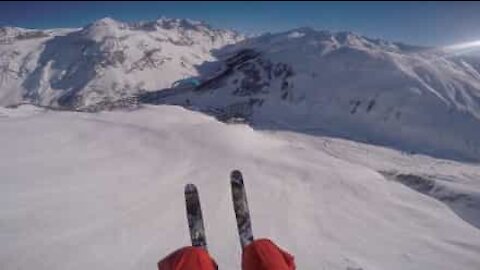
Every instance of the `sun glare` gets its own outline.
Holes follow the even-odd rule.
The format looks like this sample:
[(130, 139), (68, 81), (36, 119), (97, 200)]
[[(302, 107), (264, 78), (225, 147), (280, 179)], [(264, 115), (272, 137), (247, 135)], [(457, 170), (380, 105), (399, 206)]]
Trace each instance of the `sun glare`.
[(471, 49), (480, 48), (480, 40), (475, 41), (460, 43), (445, 47), (444, 49), (448, 51), (456, 52), (459, 51), (467, 50)]

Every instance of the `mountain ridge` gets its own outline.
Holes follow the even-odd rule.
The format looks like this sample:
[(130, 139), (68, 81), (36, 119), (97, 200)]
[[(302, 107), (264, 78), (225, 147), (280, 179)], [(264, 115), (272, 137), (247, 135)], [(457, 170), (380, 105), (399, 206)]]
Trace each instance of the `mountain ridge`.
[(333, 33), (326, 31), (320, 32), (309, 29), (298, 29), (242, 41), (225, 47), (215, 52), (218, 58), (224, 60), (227, 71), (200, 91), (196, 89), (172, 93), (151, 102), (180, 105), (214, 113), (222, 119), (243, 118), (259, 129), (284, 129), (316, 134), (326, 134), (397, 147), (408, 152), (420, 152), (442, 157), (479, 160), (480, 144), (476, 134), (480, 134), (480, 75), (469, 59), (451, 55), (441, 50), (370, 39), (348, 32)]
[[(314, 134), (324, 134), (395, 147), (408, 152), (418, 152), (455, 159), (478, 160), (480, 153), (480, 99), (480, 61), (464, 55), (456, 55), (441, 48), (422, 47), (370, 38), (351, 32), (320, 31), (306, 27), (246, 39), (236, 32), (212, 28), (205, 23), (183, 19), (164, 18), (147, 22), (125, 23), (109, 18), (103, 18), (80, 29), (57, 31), (44, 30), (26, 39), (14, 37), (31, 30), (12, 29), (4, 31), (13, 43), (0, 45), (0, 105), (9, 105), (26, 101), (40, 105), (71, 109), (90, 108), (94, 111), (108, 108), (128, 106), (139, 101), (157, 104), (173, 104), (214, 114), (220, 119), (242, 118), (259, 129), (285, 129)], [(190, 80), (197, 81), (197, 85), (183, 85)]]

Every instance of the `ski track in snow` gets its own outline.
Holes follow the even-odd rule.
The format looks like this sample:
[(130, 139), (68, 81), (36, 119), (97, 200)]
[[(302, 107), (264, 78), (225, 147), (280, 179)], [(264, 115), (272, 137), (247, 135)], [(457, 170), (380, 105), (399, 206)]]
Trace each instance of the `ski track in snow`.
[(378, 171), (391, 171), (432, 176), (473, 192), (480, 190), (479, 165), (441, 160), (419, 155), (411, 156), (390, 149), (325, 137), (315, 137), (287, 132), (256, 131), (245, 125), (225, 125), (208, 116), (173, 106), (149, 106), (133, 112), (103, 112), (94, 114), (48, 111), (29, 106), (21, 106), (16, 109), (0, 108), (0, 269), (155, 269), (158, 260), (175, 249), (189, 244), (188, 226), (185, 214), (183, 187), (188, 182), (198, 186), (201, 199), (209, 248), (221, 269), (239, 269), (241, 255), (231, 198), (229, 176), (232, 169), (243, 171), (252, 219), (253, 232), (256, 237), (269, 237), (294, 255), (299, 269), (480, 269), (480, 230), (460, 217), (444, 203), (419, 193), (397, 182), (386, 179)]

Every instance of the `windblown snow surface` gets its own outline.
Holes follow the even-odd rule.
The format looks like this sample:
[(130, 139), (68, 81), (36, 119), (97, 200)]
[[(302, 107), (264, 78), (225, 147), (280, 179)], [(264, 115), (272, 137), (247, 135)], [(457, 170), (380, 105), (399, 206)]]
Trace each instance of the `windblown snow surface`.
[(255, 237), (270, 237), (295, 256), (298, 269), (382, 270), (387, 269), (449, 269), (476, 270), (480, 268), (480, 231), (473, 221), (479, 210), (466, 213), (429, 194), (419, 192), (393, 179), (392, 175), (404, 174), (429, 175), (440, 183), (463, 187), (471, 198), (478, 199), (480, 169), (478, 165), (403, 154), (397, 151), (344, 140), (285, 132), (257, 131), (246, 125), (231, 125), (218, 122), (214, 118), (178, 107), (165, 106), (148, 106), (132, 112), (103, 112), (94, 114), (50, 111), (28, 106), (0, 110), (0, 269), (91, 269), (140, 270), (155, 269), (158, 260), (177, 248), (189, 244), (183, 193), (184, 184), (192, 182), (199, 188), (206, 226), (209, 249), (222, 269), (239, 269), (241, 252), (232, 206), (228, 176), (232, 169), (240, 169), (244, 173)]

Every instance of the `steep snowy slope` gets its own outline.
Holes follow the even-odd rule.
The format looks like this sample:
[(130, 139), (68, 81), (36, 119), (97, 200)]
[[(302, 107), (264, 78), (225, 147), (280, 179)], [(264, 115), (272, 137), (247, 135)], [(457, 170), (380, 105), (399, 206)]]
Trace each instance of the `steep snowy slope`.
[(0, 105), (10, 105), (24, 100), (43, 105), (67, 107), (71, 108), (94, 103), (105, 100), (114, 100), (143, 91), (155, 90), (170, 87), (172, 83), (185, 77), (197, 76), (200, 71), (194, 66), (216, 59), (211, 55), (210, 50), (241, 40), (242, 36), (230, 31), (214, 29), (203, 23), (195, 21), (163, 18), (156, 21), (127, 24), (108, 18), (104, 18), (81, 29), (36, 31), (17, 28), (0, 28)]
[(404, 184), (414, 190), (443, 202), (447, 205), (460, 217), (469, 223), (480, 229), (480, 176), (479, 165), (458, 162), (449, 160), (437, 159), (422, 155), (413, 155), (382, 147), (359, 143), (337, 138), (318, 136), (306, 136), (291, 132), (283, 132), (275, 134), (289, 141), (300, 141), (308, 146), (322, 151), (336, 158), (367, 167), (379, 172), (387, 178)]
[(348, 32), (334, 33), (302, 28), (283, 33), (266, 35), (218, 50), (216, 54), (224, 60), (224, 72), (200, 89), (196, 89), (188, 93), (173, 94), (165, 99), (151, 102), (179, 104), (214, 112), (221, 118), (240, 117), (246, 118), (259, 128), (290, 129), (312, 133), (329, 134), (377, 144), (394, 146), (407, 151), (418, 151), (443, 157), (478, 160), (480, 153), (480, 77), (478, 67), (472, 59), (452, 55), (437, 49), (416, 47), (367, 38)]
[[(238, 168), (244, 171), (255, 235), (272, 238), (295, 255), (298, 269), (365, 270), (383, 269), (402, 270), (452, 269), (475, 270), (480, 266), (480, 231), (460, 218), (443, 203), (385, 178), (374, 170), (394, 166), (401, 153), (390, 150), (358, 151), (369, 147), (330, 140), (327, 148), (320, 139), (295, 133), (293, 137), (282, 132), (261, 132), (244, 125), (225, 125), (205, 115), (170, 106), (147, 107), (133, 112), (105, 112), (96, 114), (46, 111), (24, 106), (17, 109), (0, 108), (0, 269), (93, 269), (154, 269), (157, 260), (174, 249), (189, 243), (183, 196), (183, 184), (190, 182), (198, 185), (203, 206), (210, 251), (222, 269), (240, 269), (240, 252), (229, 188), (228, 176), (231, 169)], [(400, 167), (418, 171), (431, 170), (433, 162), (440, 172), (443, 161), (429, 158), (411, 159), (406, 155)], [(448, 170), (454, 182), (465, 173), (480, 175), (479, 166), (448, 163)], [(333, 149), (354, 160), (345, 161), (342, 156), (334, 157)]]
[(17, 103), (23, 99), (22, 85), (24, 78), (36, 68), (39, 55), (44, 43), (53, 38), (54, 34), (46, 31), (40, 31), (11, 27), (0, 27), (0, 105), (8, 105)]

